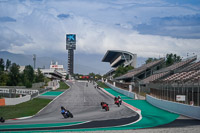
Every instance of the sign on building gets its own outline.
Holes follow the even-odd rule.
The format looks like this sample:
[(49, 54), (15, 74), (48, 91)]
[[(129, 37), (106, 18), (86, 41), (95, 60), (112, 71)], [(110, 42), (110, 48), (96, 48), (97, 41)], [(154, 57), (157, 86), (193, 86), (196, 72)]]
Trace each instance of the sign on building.
[(176, 101), (185, 101), (185, 95), (176, 95)]
[(76, 49), (76, 34), (66, 34), (66, 47), (67, 51), (69, 49)]

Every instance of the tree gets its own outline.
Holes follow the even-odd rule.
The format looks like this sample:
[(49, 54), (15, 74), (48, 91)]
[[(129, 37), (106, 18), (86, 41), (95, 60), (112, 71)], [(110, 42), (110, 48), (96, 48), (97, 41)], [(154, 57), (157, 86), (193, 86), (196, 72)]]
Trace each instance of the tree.
[(32, 83), (33, 83), (35, 77), (34, 72), (34, 71), (31, 65), (27, 65), (29, 66), (25, 66), (25, 68), (23, 72), (23, 77), (22, 75), (23, 79), (23, 83), (27, 88), (31, 88), (32, 87)]
[(3, 72), (1, 72), (0, 77), (0, 86), (6, 86), (8, 81), (9, 81), (9, 78), (7, 73)]
[(92, 72), (93, 73), (89, 73), (90, 78), (94, 78), (93, 79), (95, 78), (95, 74)]
[(1, 57), (0, 59), (0, 72), (3, 71), (4, 71), (5, 65), (4, 66), (4, 61)]
[(99, 74), (96, 74), (97, 79), (101, 79), (103, 77)]
[(6, 65), (6, 71), (8, 71), (8, 69), (9, 69), (11, 65), (11, 61), (8, 59), (7, 58)]
[(37, 71), (37, 75), (35, 77), (35, 81), (38, 82), (44, 82), (44, 76), (38, 67)]
[(114, 78), (117, 77), (118, 77), (126, 73), (130, 70), (134, 69), (134, 67), (129, 65), (125, 67), (121, 66), (118, 67), (114, 74)]
[(8, 83), (10, 85), (16, 86), (20, 80), (19, 67), (20, 69), (19, 65), (18, 65), (15, 63), (13, 63), (10, 68), (9, 77), (10, 79)]
[(147, 65), (149, 63), (150, 63), (159, 59), (155, 58), (149, 58), (145, 61)]
[(176, 55), (177, 54), (174, 54), (170, 53), (172, 54), (167, 54), (166, 57), (166, 66), (169, 66), (175, 63), (176, 62), (177, 62), (181, 61), (181, 57)]
[(26, 66), (25, 67), (25, 68), (23, 72), (25, 79), (26, 77), (28, 81), (33, 82), (34, 80), (34, 75), (35, 77), (33, 67), (30, 65)]
[(69, 78), (69, 74), (67, 74), (65, 78), (67, 81)]

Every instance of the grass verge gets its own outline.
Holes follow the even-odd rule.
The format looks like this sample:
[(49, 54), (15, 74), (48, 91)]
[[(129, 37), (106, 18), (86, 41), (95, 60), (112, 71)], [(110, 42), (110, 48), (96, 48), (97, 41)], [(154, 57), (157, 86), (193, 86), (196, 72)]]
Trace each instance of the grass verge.
[(0, 106), (0, 117), (3, 117), (5, 119), (10, 119), (22, 117), (31, 116), (35, 114), (49, 103), (52, 100), (46, 99), (36, 98), (35, 99), (16, 105), (4, 106)]
[(64, 91), (70, 87), (65, 83), (62, 81), (61, 81), (59, 82), (60, 86), (58, 89), (54, 90), (55, 91)]
[(97, 85), (98, 83), (99, 87), (104, 88), (109, 88), (107, 85), (99, 81), (97, 81)]

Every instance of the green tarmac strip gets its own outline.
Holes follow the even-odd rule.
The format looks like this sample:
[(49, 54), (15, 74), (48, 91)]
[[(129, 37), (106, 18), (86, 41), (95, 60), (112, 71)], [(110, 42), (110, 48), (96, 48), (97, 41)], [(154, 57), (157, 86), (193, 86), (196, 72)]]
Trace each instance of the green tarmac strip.
[(57, 96), (63, 93), (63, 91), (50, 91), (48, 92), (47, 92), (41, 95), (42, 96)]

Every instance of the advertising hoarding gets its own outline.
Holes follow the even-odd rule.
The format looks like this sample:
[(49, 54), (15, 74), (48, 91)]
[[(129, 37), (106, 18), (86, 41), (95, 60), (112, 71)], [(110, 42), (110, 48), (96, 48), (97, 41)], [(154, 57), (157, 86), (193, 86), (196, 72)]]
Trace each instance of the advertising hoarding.
[(176, 101), (185, 101), (185, 95), (176, 95)]
[(66, 34), (66, 48), (67, 50), (72, 49), (76, 49), (76, 34)]
[(75, 44), (76, 42), (76, 34), (66, 34), (66, 44)]

